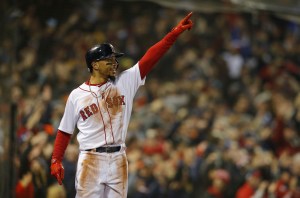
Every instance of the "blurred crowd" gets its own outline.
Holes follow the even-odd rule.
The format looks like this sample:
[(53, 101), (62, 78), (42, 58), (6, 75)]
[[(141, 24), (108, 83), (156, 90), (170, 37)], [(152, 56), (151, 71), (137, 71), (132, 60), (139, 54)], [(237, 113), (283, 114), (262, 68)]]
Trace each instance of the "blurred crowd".
[[(133, 113), (127, 135), (127, 152), (129, 164), (129, 198), (235, 198), (300, 198), (300, 28), (299, 24), (278, 18), (270, 13), (193, 13), (194, 29), (183, 34), (147, 77), (145, 86), (141, 87), (135, 98)], [(129, 3), (93, 0), (83, 4), (78, 1), (38, 1), (34, 4), (20, 3), (19, 10), (14, 10), (7, 20), (6, 29), (11, 36), (3, 40), (0, 49), (0, 69), (1, 93), (4, 97), (11, 96), (10, 101), (17, 105), (16, 152), (14, 163), (16, 174), (14, 193), (16, 197), (75, 197), (75, 176), (78, 151), (78, 145), (74, 134), (65, 154), (64, 162), (65, 172), (64, 186), (59, 186), (54, 178), (49, 174), (50, 160), (57, 128), (64, 111), (64, 106), (69, 93), (88, 78), (89, 74), (86, 67), (84, 56), (87, 49), (96, 43), (110, 42), (120, 51), (125, 52), (125, 57), (120, 59), (121, 70), (124, 70), (134, 65), (152, 44), (159, 41), (188, 11), (164, 8), (150, 3)], [(0, 164), (6, 164), (8, 157), (6, 137), (0, 131)]]

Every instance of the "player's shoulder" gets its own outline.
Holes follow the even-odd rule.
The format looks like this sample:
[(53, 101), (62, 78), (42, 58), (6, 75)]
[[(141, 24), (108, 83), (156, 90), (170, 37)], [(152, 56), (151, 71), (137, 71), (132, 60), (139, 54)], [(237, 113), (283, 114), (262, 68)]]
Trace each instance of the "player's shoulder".
[(70, 95), (74, 96), (78, 94), (82, 94), (82, 92), (88, 92), (88, 87), (86, 83), (82, 83), (82, 84), (75, 88), (71, 91)]
[(87, 91), (89, 88), (88, 84), (85, 82), (84, 82), (72, 91), (77, 92)]
[(136, 72), (138, 70), (139, 71), (138, 63), (136, 63), (136, 64), (129, 68), (125, 70), (120, 73), (119, 77), (121, 77), (125, 75), (129, 75)]

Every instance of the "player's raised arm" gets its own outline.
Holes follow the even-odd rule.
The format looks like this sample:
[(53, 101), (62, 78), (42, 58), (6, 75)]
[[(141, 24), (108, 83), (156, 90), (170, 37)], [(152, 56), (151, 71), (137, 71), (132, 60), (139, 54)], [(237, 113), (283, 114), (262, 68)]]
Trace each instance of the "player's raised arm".
[(192, 12), (191, 12), (186, 16), (161, 40), (149, 48), (145, 54), (140, 60), (139, 63), (139, 67), (142, 80), (149, 72), (150, 72), (153, 67), (159, 60), (168, 50), (173, 44), (176, 40), (179, 35), (186, 30), (190, 30), (193, 26), (193, 21), (189, 18), (192, 16)]

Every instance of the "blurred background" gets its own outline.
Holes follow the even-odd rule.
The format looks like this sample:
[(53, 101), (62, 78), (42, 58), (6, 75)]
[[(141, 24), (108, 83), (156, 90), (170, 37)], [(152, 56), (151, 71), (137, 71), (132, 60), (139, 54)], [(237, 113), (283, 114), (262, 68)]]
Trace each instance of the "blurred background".
[(96, 43), (110, 42), (120, 51), (125, 52), (125, 57), (120, 59), (121, 71), (131, 67), (141, 58), (148, 48), (161, 39), (189, 12), (193, 11), (194, 28), (181, 36), (148, 76), (145, 85), (139, 89), (135, 99), (133, 113), (128, 131), (127, 139), (129, 167), (129, 198), (246, 198), (254, 196), (258, 198), (300, 198), (300, 192), (300, 25), (300, 1), (294, 0), (151, 0), (146, 1), (60, 0), (13, 0), (0, 2), (0, 149), (0, 197), (47, 197), (70, 198), (75, 196), (75, 175), (78, 152), (78, 145), (74, 134), (65, 154), (64, 162), (65, 170), (64, 186), (59, 186), (49, 172), (50, 160), (57, 128), (64, 111), (64, 106), (70, 91), (88, 79), (89, 74), (86, 67), (84, 56), (87, 49)]

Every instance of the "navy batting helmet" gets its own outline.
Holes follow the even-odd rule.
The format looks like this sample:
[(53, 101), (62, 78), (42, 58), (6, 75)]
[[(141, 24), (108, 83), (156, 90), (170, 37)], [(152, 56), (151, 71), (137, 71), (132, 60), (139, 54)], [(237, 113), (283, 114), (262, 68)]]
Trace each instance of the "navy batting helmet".
[(89, 72), (92, 72), (92, 62), (97, 61), (104, 59), (109, 58), (113, 56), (118, 57), (120, 57), (124, 55), (124, 53), (116, 52), (115, 51), (113, 45), (112, 45), (108, 43), (102, 43), (104, 44), (96, 45), (88, 50), (85, 56), (86, 60), (86, 62)]

